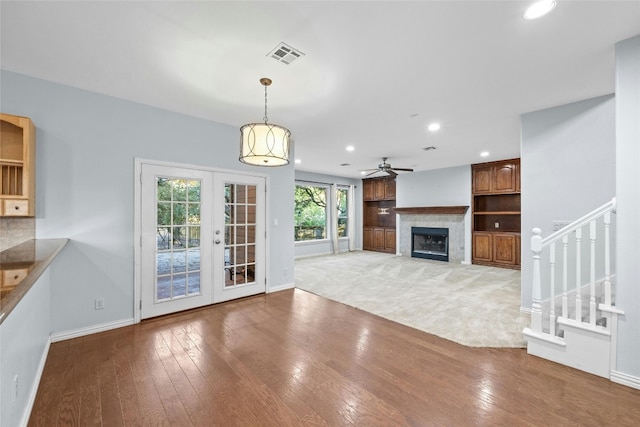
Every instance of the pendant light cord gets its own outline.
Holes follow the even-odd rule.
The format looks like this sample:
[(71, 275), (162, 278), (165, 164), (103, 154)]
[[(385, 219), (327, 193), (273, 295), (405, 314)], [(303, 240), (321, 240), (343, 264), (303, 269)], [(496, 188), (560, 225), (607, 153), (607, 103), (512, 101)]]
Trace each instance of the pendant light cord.
[(265, 110), (263, 119), (266, 125), (268, 120), (267, 113), (267, 85), (264, 86), (265, 90)]

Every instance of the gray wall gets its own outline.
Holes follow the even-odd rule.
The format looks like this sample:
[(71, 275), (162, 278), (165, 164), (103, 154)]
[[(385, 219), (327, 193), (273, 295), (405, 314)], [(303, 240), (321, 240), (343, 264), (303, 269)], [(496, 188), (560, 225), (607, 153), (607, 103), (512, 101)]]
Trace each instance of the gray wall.
[(532, 262), (530, 242), (533, 227), (541, 227), (543, 237), (551, 234), (554, 220), (575, 220), (605, 203), (615, 196), (615, 103), (613, 95), (600, 97), (522, 115), (521, 168), (522, 220), (521, 226), (522, 246), (522, 308), (531, 308), (532, 282)]
[[(328, 184), (349, 185), (355, 185), (355, 211), (356, 215), (355, 222), (355, 249), (362, 250), (362, 180), (315, 173), (302, 171), (295, 171), (295, 180), (311, 181)], [(295, 257), (303, 257), (334, 253), (331, 240), (330, 240), (297, 242), (295, 244)], [(339, 252), (348, 251), (348, 239), (340, 239), (339, 244)]]
[(635, 377), (635, 387), (640, 389), (640, 264), (639, 260), (640, 248), (640, 64), (640, 35), (616, 44), (616, 98), (617, 174), (616, 178), (617, 192), (617, 224), (620, 231), (617, 240), (617, 304), (625, 313), (620, 322), (617, 355), (617, 366), (616, 370)]
[(471, 167), (471, 165), (453, 167), (398, 175), (396, 182), (396, 203), (397, 207), (455, 206), (470, 206), (464, 218), (465, 240), (464, 263), (471, 263), (471, 257)]
[[(134, 230), (134, 158), (139, 158), (262, 173), (270, 175), (269, 208), (268, 289), (293, 283), (293, 195), (294, 165), (278, 168), (259, 168), (242, 165), (238, 160), (239, 130), (234, 127), (178, 114), (9, 72), (1, 71), (1, 100), (2, 112), (31, 117), (37, 129), (36, 234), (38, 238), (64, 237), (72, 239), (51, 269), (52, 333), (58, 333), (127, 320), (133, 318), (134, 290), (133, 236)], [(94, 299), (99, 296), (105, 298), (105, 310), (94, 310)], [(273, 226), (273, 219), (279, 219), (279, 226)]]

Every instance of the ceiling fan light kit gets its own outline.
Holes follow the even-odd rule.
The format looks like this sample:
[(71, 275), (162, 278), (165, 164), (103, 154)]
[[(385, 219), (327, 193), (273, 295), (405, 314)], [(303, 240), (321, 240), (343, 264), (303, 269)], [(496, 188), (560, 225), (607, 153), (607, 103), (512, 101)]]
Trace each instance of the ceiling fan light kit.
[(260, 82), (265, 88), (265, 106), (264, 123), (250, 123), (245, 125), (240, 128), (241, 136), (239, 161), (250, 165), (271, 167), (289, 165), (290, 143), (290, 131), (284, 127), (274, 124), (269, 124), (267, 114), (267, 87), (273, 82), (268, 78), (261, 78)]

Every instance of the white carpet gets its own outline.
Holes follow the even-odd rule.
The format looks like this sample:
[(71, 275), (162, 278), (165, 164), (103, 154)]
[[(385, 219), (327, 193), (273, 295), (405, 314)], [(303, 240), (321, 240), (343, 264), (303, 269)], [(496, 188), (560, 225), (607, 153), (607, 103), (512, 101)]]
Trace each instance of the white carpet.
[(296, 287), (456, 342), (470, 347), (526, 347), (521, 331), (529, 324), (529, 316), (520, 313), (520, 271), (472, 265), (464, 265), (419, 259), (372, 252), (353, 252), (341, 254), (296, 259), (295, 269)]

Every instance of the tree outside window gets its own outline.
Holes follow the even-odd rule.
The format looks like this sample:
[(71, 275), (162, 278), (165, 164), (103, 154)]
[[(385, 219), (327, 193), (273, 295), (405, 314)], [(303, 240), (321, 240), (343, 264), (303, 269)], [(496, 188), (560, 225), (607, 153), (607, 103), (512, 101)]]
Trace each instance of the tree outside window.
[(348, 237), (349, 230), (348, 229), (348, 189), (344, 188), (337, 188), (337, 215), (338, 237)]
[(294, 223), (295, 229), (295, 241), (321, 240), (327, 238), (327, 187), (300, 185), (296, 185), (295, 190), (295, 202)]

